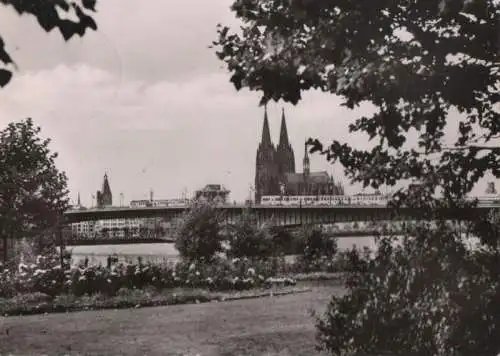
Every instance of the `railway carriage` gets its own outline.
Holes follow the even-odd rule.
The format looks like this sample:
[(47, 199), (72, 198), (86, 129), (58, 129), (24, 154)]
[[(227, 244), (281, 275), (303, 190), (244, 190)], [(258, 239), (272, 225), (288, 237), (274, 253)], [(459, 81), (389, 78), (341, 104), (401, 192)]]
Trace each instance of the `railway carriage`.
[(359, 194), (354, 196), (342, 195), (327, 195), (305, 196), (263, 196), (261, 199), (261, 205), (268, 206), (322, 206), (326, 207), (343, 206), (385, 206), (388, 201), (388, 197), (380, 194)]

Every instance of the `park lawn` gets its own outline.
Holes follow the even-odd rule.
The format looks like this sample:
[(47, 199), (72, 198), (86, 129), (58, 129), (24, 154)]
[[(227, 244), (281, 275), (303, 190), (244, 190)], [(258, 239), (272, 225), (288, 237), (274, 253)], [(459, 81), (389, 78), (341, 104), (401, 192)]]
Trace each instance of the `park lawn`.
[(317, 285), (309, 292), (267, 298), (137, 309), (108, 310), (1, 318), (0, 323), (0, 355), (63, 355), (200, 355), (204, 356), (227, 355), (276, 355), (285, 356), (294, 355), (319, 355), (315, 351), (315, 334), (314, 321), (309, 314), (313, 310), (322, 313), (333, 293), (342, 293), (342, 287)]

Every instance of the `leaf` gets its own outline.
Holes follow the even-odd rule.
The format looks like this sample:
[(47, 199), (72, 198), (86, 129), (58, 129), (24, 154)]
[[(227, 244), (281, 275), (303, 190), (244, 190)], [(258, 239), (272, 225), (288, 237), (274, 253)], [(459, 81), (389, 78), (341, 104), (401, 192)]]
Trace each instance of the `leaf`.
[[(97, 25), (93, 18), (84, 13), (81, 8), (74, 1), (68, 0), (53, 0), (49, 1), (37, 0), (30, 1), (20, 0), (0, 0), (0, 4), (13, 6), (18, 14), (30, 14), (36, 17), (38, 23), (45, 32), (51, 32), (56, 26), (66, 41), (76, 34), (84, 36), (86, 29), (97, 30)], [(70, 11), (70, 5), (74, 9), (78, 18), (77, 22), (66, 19), (60, 19), (57, 10), (59, 8), (65, 11)], [(14, 62), (5, 49), (4, 42), (0, 36), (0, 61), (6, 64)], [(96, 0), (82, 0), (82, 7), (95, 12)], [(2, 87), (8, 83), (12, 74), (6, 70), (2, 70)]]
[[(81, 23), (87, 28), (94, 30), (94, 31), (98, 29), (97, 23), (95, 21), (92, 17), (88, 16), (85, 16), (81, 18)], [(85, 31), (85, 30), (81, 33), (81, 35), (82, 37)]]
[(1, 61), (6, 64), (12, 63), (12, 59), (11, 58), (8, 54), (5, 49), (5, 44), (1, 36), (0, 37), (0, 61)]
[(58, 20), (59, 22), (59, 17), (55, 8), (47, 7), (48, 6), (44, 7), (43, 11), (38, 12), (36, 15), (38, 22), (43, 29), (47, 32), (49, 32), (55, 27), (56, 27)]
[(82, 4), (84, 8), (94, 11), (96, 11), (95, 6), (97, 1), (95, 0), (82, 0)]
[(59, 28), (60, 32), (62, 35), (65, 41), (67, 41), (73, 37), (74, 35), (78, 33), (78, 25), (77, 25), (71, 21), (64, 19), (60, 21)]
[(4, 69), (0, 69), (0, 87), (5, 87), (10, 81), (12, 77), (12, 72), (8, 70)]

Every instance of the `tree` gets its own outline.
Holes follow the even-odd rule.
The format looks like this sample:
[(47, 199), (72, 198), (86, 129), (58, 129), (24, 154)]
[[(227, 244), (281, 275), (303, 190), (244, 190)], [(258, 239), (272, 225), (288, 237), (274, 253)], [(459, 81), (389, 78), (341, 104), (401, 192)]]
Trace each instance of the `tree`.
[(230, 231), (230, 253), (232, 257), (243, 258), (241, 257), (258, 258), (265, 258), (271, 256), (273, 253), (273, 237), (269, 230), (264, 226), (258, 226), (257, 218), (248, 211), (245, 211), (242, 215), (240, 220), (236, 222)]
[(308, 262), (312, 262), (322, 257), (326, 257), (330, 259), (334, 257), (337, 252), (337, 245), (336, 240), (329, 237), (323, 232), (321, 228), (307, 226), (301, 230), (303, 250), (302, 248), (302, 257)]
[[(95, 12), (96, 0), (80, 0), (72, 1), (68, 0), (48, 1), (44, 1), (36, 0), (32, 1), (14, 0), (0, 0), (0, 4), (7, 6), (12, 6), (19, 15), (28, 14), (35, 16), (38, 23), (44, 31), (49, 32), (55, 28), (59, 30), (65, 40), (67, 41), (77, 34), (83, 36), (87, 29), (97, 30), (97, 25), (94, 20), (89, 14), (89, 12)], [(0, 61), (6, 66), (10, 65), (15, 67), (15, 63), (6, 50), (4, 39), (0, 36)], [(8, 84), (12, 76), (12, 71), (6, 67), (0, 68), (0, 88)], [(77, 20), (72, 19), (67, 15), (73, 15)], [(61, 12), (66, 15), (64, 17), (59, 15)]]
[(273, 251), (272, 252), (274, 256), (285, 255), (293, 255), (301, 252), (302, 248), (300, 238), (291, 232), (284, 228), (276, 225), (269, 228), (272, 238)]
[[(393, 247), (390, 237), (380, 238), (375, 259), (352, 258), (358, 265), (348, 279), (346, 295), (333, 298), (324, 319), (318, 321), (320, 344), (333, 354), (377, 353), (443, 355), (497, 355), (500, 348), (496, 337), (500, 294), (498, 240), (498, 220), (473, 221), (472, 230), (480, 239), (482, 248), (474, 252), (467, 249), (462, 235), (443, 222), (440, 207), (469, 207), (464, 197), (487, 172), (500, 177), (500, 148), (493, 143), (500, 137), (500, 63), (499, 59), (500, 29), (500, 3), (496, 0), (382, 1), (262, 0), (237, 0), (231, 8), (243, 24), (239, 33), (231, 32), (227, 26), (220, 26), (216, 42), (217, 54), (231, 72), (231, 81), (238, 90), (244, 87), (262, 92), (261, 105), (273, 99), (298, 104), (304, 91), (314, 89), (340, 96), (345, 106), (354, 109), (365, 101), (375, 106), (374, 114), (359, 118), (349, 125), (349, 131), (367, 135), (373, 148), (363, 150), (336, 139), (326, 148), (317, 140), (309, 139), (310, 151), (322, 153), (329, 162), (340, 162), (351, 180), (377, 189), (383, 184), (393, 186), (400, 181), (413, 180), (419, 183), (395, 193), (395, 207), (402, 203), (420, 208), (424, 218), (439, 217), (437, 227), (424, 223), (413, 230), (400, 247)], [(406, 139), (409, 133), (417, 135), (417, 143), (411, 146)], [(445, 133), (453, 136), (454, 142), (446, 142)]]
[[(240, 33), (234, 33), (226, 26), (219, 26), (217, 39), (214, 43), (219, 59), (224, 62), (231, 73), (231, 81), (238, 90), (244, 87), (262, 92), (262, 104), (270, 100), (282, 100), (296, 104), (305, 90), (316, 89), (343, 97), (345, 106), (353, 109), (363, 102), (369, 102), (378, 109), (373, 115), (359, 118), (348, 126), (350, 131), (366, 134), (375, 147), (368, 150), (360, 150), (336, 140), (326, 149), (318, 140), (310, 140), (311, 152), (320, 151), (330, 162), (341, 161), (348, 178), (376, 188), (383, 184), (394, 186), (399, 180), (413, 178), (427, 181), (419, 186), (426, 198), (439, 184), (444, 190), (443, 195), (451, 202), (467, 192), (488, 171), (500, 178), (499, 147), (490, 145), (493, 139), (500, 137), (499, 83), (500, 4), (497, 0), (383, 1), (360, 2), (309, 0), (246, 0), (233, 2), (232, 10), (243, 23)], [(405, 147), (407, 132), (418, 132), (418, 147)], [(453, 145), (446, 145), (443, 139), (445, 129), (454, 131), (456, 140)], [(454, 110), (460, 115), (449, 116)]]
[(55, 232), (54, 228), (59, 222), (63, 212), (67, 209), (68, 201), (67, 179), (65, 174), (57, 169), (55, 162), (57, 155), (49, 150), (50, 139), (43, 139), (39, 136), (41, 129), (34, 124), (31, 118), (22, 121), (10, 124), (0, 133), (0, 233), (5, 242), (8, 238), (19, 239), (25, 237), (33, 239), (36, 243), (36, 249), (38, 253), (55, 242), (53, 238)]
[(222, 214), (215, 206), (208, 202), (195, 202), (180, 220), (175, 235), (175, 246), (182, 258), (188, 261), (211, 262), (218, 252), (222, 252), (223, 248), (222, 244), (224, 239), (222, 232)]
[(445, 222), (439, 221), (436, 227), (427, 222), (416, 224), (413, 236), (407, 236), (397, 245), (394, 237), (389, 236), (379, 241), (379, 248), (373, 259), (351, 253), (353, 272), (349, 274), (346, 285), (348, 291), (344, 296), (332, 298), (324, 318), (318, 320), (318, 337), (321, 345), (335, 355), (375, 354), (388, 355), (487, 355), (496, 356), (500, 349), (498, 315), (500, 308), (500, 294), (498, 249), (467, 250), (458, 232), (452, 230)]

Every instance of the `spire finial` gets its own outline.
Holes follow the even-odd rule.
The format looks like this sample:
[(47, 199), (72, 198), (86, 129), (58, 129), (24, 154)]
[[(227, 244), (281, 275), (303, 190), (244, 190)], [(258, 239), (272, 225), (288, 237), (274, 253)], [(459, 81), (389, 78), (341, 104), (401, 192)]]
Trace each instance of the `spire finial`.
[(261, 144), (265, 146), (269, 146), (272, 145), (270, 134), (269, 124), (268, 119), (267, 108), (267, 104), (265, 105), (264, 120), (262, 133)]
[(284, 110), (284, 107), (282, 107), (281, 127), (280, 132), (279, 146), (286, 147), (290, 146), (289, 145), (289, 142), (287, 128)]
[(304, 145), (304, 149), (303, 168), (303, 172), (305, 175), (309, 175), (310, 169), (310, 163), (308, 155), (307, 146), (307, 140)]

